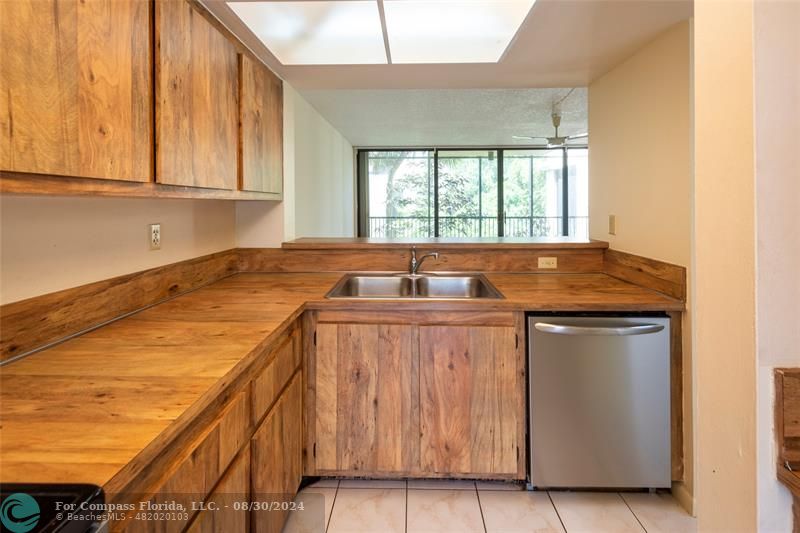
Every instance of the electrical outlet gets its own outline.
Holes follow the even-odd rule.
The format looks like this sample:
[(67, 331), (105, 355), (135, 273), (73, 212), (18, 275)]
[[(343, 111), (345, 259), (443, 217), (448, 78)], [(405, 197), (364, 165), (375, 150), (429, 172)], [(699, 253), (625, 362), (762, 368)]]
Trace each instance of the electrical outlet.
[(160, 223), (155, 224), (150, 224), (150, 250), (159, 250), (161, 247), (161, 230)]
[(611, 235), (616, 235), (616, 226), (617, 228), (616, 219), (616, 215), (611, 214), (608, 218), (608, 233)]
[(538, 257), (538, 268), (543, 269), (557, 269), (557, 257)]

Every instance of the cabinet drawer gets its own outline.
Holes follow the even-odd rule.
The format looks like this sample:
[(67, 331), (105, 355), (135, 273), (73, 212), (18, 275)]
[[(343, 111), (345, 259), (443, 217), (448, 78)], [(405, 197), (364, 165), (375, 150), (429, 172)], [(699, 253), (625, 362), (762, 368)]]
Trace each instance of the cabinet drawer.
[(249, 389), (244, 390), (235, 395), (223, 412), (218, 422), (219, 430), (219, 467), (221, 473), (227, 466), (248, 440), (251, 428), (250, 405), (250, 398)]
[[(292, 502), (295, 496), (302, 478), (302, 373), (297, 373), (254, 434), (251, 441), (252, 465), (251, 499), (255, 501), (271, 501)], [(251, 515), (252, 524), (251, 531), (255, 533), (280, 533), (288, 515), (287, 510), (261, 511), (255, 510)]]
[(205, 500), (207, 510), (199, 512), (187, 531), (193, 533), (242, 532), (249, 531), (249, 509), (237, 509), (237, 503), (249, 501), (250, 479), (250, 449), (248, 445), (235, 460), (209, 498)]
[(279, 347), (268, 356), (269, 364), (252, 380), (252, 419), (254, 424), (264, 416), (269, 408), (275, 401), (279, 394), (301, 363), (301, 340), (300, 329), (296, 328)]

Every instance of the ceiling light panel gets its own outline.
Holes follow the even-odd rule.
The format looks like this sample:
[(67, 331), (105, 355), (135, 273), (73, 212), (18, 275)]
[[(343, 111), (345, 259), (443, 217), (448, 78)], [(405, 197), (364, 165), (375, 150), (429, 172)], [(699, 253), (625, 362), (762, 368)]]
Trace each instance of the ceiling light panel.
[(387, 61), (378, 6), (376, 1), (333, 1), (227, 2), (227, 4), (283, 65), (366, 64), (386, 64)]
[(493, 63), (498, 62), (536, 0), (384, 0), (384, 6), (389, 44), (393, 63)]

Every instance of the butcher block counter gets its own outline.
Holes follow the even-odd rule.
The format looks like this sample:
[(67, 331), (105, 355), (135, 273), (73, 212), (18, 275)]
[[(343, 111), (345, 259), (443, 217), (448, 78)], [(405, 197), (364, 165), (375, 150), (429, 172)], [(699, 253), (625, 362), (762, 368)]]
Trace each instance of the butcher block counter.
[(123, 490), (133, 478), (140, 475), (200, 414), (255, 364), (306, 309), (366, 308), (386, 306), (411, 309), (491, 310), (682, 311), (683, 302), (601, 273), (567, 274), (486, 274), (488, 278), (505, 297), (502, 301), (376, 302), (325, 299), (325, 295), (341, 277), (341, 273), (238, 273), (13, 362), (0, 368), (0, 473), (3, 482), (89, 483), (104, 487), (108, 493)]

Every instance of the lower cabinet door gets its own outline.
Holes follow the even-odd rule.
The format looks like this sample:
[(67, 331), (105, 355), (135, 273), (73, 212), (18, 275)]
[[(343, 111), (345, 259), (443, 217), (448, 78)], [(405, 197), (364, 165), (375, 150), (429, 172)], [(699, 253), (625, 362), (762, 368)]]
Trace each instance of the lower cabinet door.
[(514, 327), (486, 326), (421, 326), (419, 331), (420, 361), (420, 459), (422, 472), (439, 474), (514, 477), (520, 469), (520, 431), (524, 432), (524, 421), (520, 420), (519, 397), (525, 392), (521, 386)]
[(293, 501), (302, 478), (302, 375), (297, 373), (257, 430), (251, 441), (252, 464), (251, 481), (251, 501), (261, 505), (276, 502), (270, 509), (256, 507), (251, 513), (252, 531), (263, 533), (277, 533), (281, 532), (288, 513), (287, 504)]
[(204, 510), (200, 511), (187, 531), (194, 533), (217, 533), (221, 532), (242, 533), (249, 531), (249, 509), (246, 505), (250, 500), (250, 449), (248, 445), (235, 459), (214, 491), (204, 502)]
[(316, 336), (315, 411), (313, 452), (316, 472), (321, 475), (378, 475), (407, 474), (415, 470), (418, 461), (419, 437), (415, 407), (418, 387), (416, 327), (411, 325), (375, 324), (325, 323), (317, 325)]

